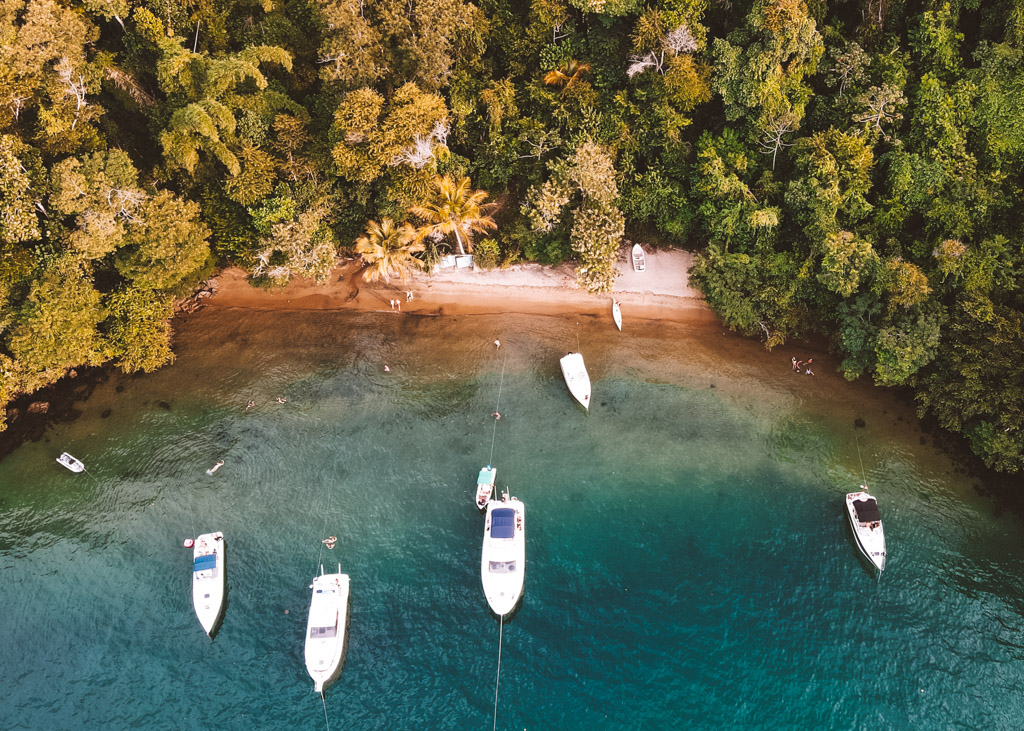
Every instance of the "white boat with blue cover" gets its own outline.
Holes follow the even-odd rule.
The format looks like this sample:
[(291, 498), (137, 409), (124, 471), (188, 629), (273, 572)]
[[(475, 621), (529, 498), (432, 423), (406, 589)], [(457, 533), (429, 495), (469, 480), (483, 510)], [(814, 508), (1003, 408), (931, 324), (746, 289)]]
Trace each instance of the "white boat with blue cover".
[(481, 469), (478, 476), (476, 495), (476, 505), (481, 511), (485, 510), (488, 502), (492, 497), (496, 476), (496, 468), (489, 465)]
[(476, 498), (477, 507), (482, 511), (486, 509), (487, 504), (490, 500), (492, 496), (496, 477), (496, 468), (488, 465), (481, 469), (478, 475)]
[(313, 680), (315, 692), (321, 693), (339, 675), (345, 654), (348, 614), (350, 580), (348, 575), (341, 573), (339, 564), (337, 573), (326, 575), (321, 564), (320, 573), (311, 583), (312, 595), (307, 624), (304, 655), (307, 672)]
[(560, 364), (564, 379), (573, 397), (589, 412), (591, 393), (591, 383), (581, 353), (569, 353), (560, 359)]
[(862, 491), (846, 494), (847, 516), (859, 549), (879, 572), (884, 570), (887, 556), (884, 532), (881, 518), (876, 499), (866, 491), (866, 486), (862, 485)]
[(199, 535), (193, 546), (193, 603), (196, 614), (204, 630), (210, 637), (222, 612), (225, 593), (225, 543), (222, 531)]
[(525, 569), (525, 505), (516, 498), (509, 498), (507, 491), (502, 501), (491, 500), (487, 505), (481, 563), (481, 576), (483, 589), (489, 606), (496, 615), (505, 616), (515, 608), (523, 593)]

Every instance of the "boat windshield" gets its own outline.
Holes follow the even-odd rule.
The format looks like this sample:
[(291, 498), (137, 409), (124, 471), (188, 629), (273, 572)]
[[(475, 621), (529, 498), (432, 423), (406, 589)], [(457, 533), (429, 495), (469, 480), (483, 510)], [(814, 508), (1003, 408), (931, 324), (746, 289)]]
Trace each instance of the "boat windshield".
[(867, 523), (881, 520), (880, 513), (876, 502), (873, 498), (869, 499), (855, 500), (853, 503), (854, 510), (858, 521), (862, 523)]
[(516, 572), (516, 560), (504, 562), (502, 561), (489, 561), (489, 565), (488, 572), (494, 574), (511, 574)]
[(337, 625), (330, 625), (332, 626), (315, 627), (311, 627), (309, 635), (310, 639), (329, 639), (337, 636)]
[(501, 508), (493, 510), (492, 514), (490, 534), (492, 538), (501, 538), (506, 539), (513, 538), (514, 534), (515, 516), (515, 510), (510, 508)]

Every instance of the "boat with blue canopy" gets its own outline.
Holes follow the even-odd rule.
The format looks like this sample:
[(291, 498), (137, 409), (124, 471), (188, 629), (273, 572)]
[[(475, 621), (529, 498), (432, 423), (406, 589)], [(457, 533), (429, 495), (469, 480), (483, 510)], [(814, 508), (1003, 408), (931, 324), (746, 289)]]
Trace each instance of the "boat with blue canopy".
[(492, 497), (496, 476), (496, 468), (489, 465), (481, 469), (478, 475), (476, 494), (476, 504), (479, 510), (484, 511), (488, 502)]
[(500, 501), (492, 500), (487, 503), (484, 535), (481, 559), (481, 577), (483, 589), (489, 606), (496, 615), (503, 617), (513, 611), (523, 594), (525, 571), (525, 505), (515, 497), (509, 497), (507, 490)]
[(193, 547), (193, 603), (196, 614), (204, 630), (211, 637), (222, 612), (225, 593), (225, 543), (222, 531), (200, 535), (195, 541)]

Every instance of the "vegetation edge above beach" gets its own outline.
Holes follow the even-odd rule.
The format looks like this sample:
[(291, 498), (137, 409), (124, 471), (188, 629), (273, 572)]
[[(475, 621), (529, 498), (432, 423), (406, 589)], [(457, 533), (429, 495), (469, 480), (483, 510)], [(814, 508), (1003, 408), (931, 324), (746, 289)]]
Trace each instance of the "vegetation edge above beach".
[(616, 252), (628, 239), (698, 251), (691, 278), (724, 323), (773, 347), (814, 333), (826, 336), (840, 357), (843, 376), (913, 389), (920, 414), (965, 437), (985, 464), (1004, 473), (1024, 468), (1024, 179), (1024, 6), (1017, 0), (980, 3), (670, 0), (644, 4), (636, 0), (461, 0), (196, 3), (179, 0), (9, 0), (0, 13), (0, 404), (33, 391), (82, 366), (111, 363), (127, 372), (150, 371), (170, 361), (173, 306), (222, 265), (243, 266), (257, 286), (278, 286), (297, 276), (325, 280), (342, 254), (361, 257), (367, 278), (399, 283), (451, 254), (473, 253), (478, 267), (574, 261), (578, 286), (596, 294), (612, 290)]

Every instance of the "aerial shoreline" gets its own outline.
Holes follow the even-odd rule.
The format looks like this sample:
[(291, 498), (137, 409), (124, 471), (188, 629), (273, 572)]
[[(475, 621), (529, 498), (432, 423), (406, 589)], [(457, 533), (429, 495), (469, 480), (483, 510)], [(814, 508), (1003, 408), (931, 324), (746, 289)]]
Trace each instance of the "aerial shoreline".
[(361, 264), (356, 260), (342, 261), (325, 285), (304, 279), (294, 280), (284, 287), (267, 290), (252, 286), (244, 269), (227, 267), (216, 277), (216, 294), (206, 300), (206, 307), (261, 309), (390, 311), (392, 298), (400, 301), (400, 312), (422, 315), (499, 314), (609, 314), (613, 297), (623, 306), (624, 319), (669, 320), (679, 322), (716, 322), (716, 315), (707, 307), (700, 292), (689, 285), (688, 271), (693, 262), (693, 253), (677, 249), (648, 251), (646, 271), (633, 272), (626, 248), (621, 251), (617, 265), (618, 274), (612, 293), (597, 296), (577, 288), (571, 266), (548, 267), (537, 264), (520, 264), (504, 269), (442, 269), (414, 275), (408, 282), (365, 282), (361, 276)]

